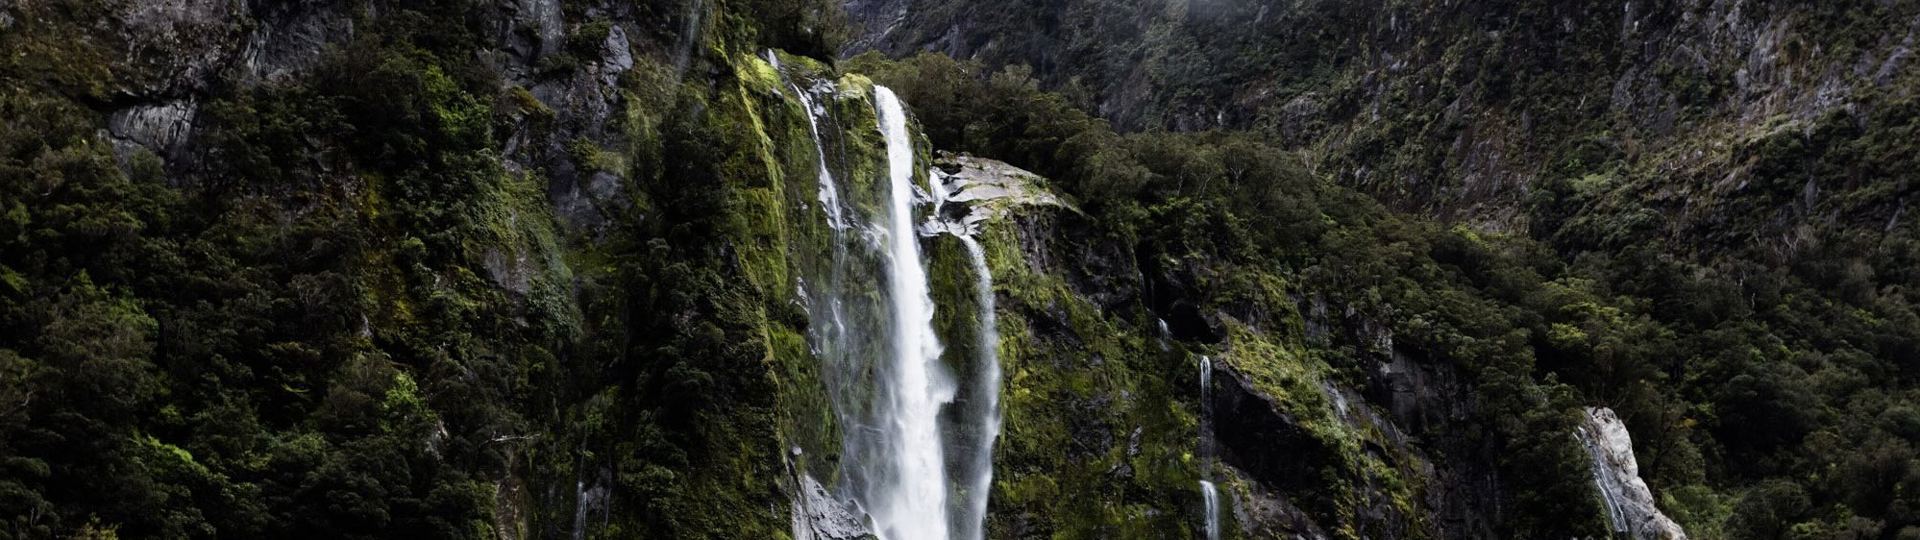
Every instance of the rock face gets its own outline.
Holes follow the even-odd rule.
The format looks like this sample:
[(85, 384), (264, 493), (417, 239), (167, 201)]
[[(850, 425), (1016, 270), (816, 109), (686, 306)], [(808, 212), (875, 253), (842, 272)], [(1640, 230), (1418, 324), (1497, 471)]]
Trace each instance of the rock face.
[[(1518, 205), (1554, 178), (1550, 166), (1565, 161), (1543, 151), (1560, 145), (1537, 143), (1563, 132), (1620, 146), (1614, 135), (1550, 129), (1572, 111), (1599, 110), (1622, 117), (1633, 145), (1681, 145), (1776, 124), (1812, 126), (1831, 114), (1852, 123), (1877, 111), (1870, 95), (1914, 73), (1911, 56), (1920, 21), (1897, 3), (1881, 3), (1876, 25), (1854, 44), (1840, 47), (1824, 28), (1820, 9), (1752, 7), (1748, 1), (1662, 3), (1616, 1), (1537, 6), (1522, 2), (1428, 3), (1236, 0), (1177, 4), (1141, 3), (900, 0), (849, 0), (846, 8), (860, 29), (851, 51), (877, 50), (895, 56), (930, 50), (995, 65), (1027, 65), (1047, 84), (1085, 86), (1099, 114), (1126, 130), (1195, 130), (1258, 127), (1294, 144), (1327, 150), (1335, 178), (1382, 194), (1394, 204), (1505, 231), (1533, 227)], [(1669, 172), (1727, 160), (1730, 146), (1720, 141), (1660, 155), (1644, 165)], [(1586, 59), (1539, 70), (1536, 55), (1494, 52), (1450, 56), (1445, 51), (1520, 51), (1544, 42), (1577, 44)], [(1554, 88), (1564, 105), (1514, 101), (1515, 88)], [(1467, 85), (1451, 79), (1462, 70), (1516, 75)], [(1725, 174), (1701, 176), (1691, 190), (1727, 189), (1741, 182), (1713, 183)], [(1168, 49), (1210, 51), (1205, 54), (1112, 54)], [(1422, 160), (1399, 157), (1398, 150), (1432, 153)], [(1407, 117), (1433, 119), (1432, 123), (1405, 123)], [(1423, 134), (1406, 138), (1396, 128)], [(1676, 202), (1698, 205), (1699, 196)]]
[(800, 475), (799, 488), (793, 500), (792, 516), (796, 540), (861, 540), (875, 538), (867, 526), (862, 512), (850, 504), (836, 499), (819, 483), (810, 476)]
[(1213, 379), (1219, 382), (1214, 394), (1215, 432), (1220, 444), (1223, 461), (1245, 471), (1263, 484), (1290, 491), (1312, 489), (1317, 483), (1316, 465), (1336, 460), (1332, 453), (1337, 451), (1312, 437), (1299, 419), (1284, 413), (1274, 397), (1262, 393), (1246, 375), (1223, 364), (1216, 365)]
[(354, 32), (354, 21), (350, 14), (333, 6), (285, 3), (263, 7), (252, 14), (259, 23), (247, 38), (240, 56), (246, 80), (270, 82), (288, 80), (318, 61), (327, 46), (349, 40)]
[(1592, 458), (1595, 484), (1602, 497), (1613, 530), (1639, 540), (1683, 540), (1687, 538), (1682, 528), (1656, 508), (1651, 492), (1639, 474), (1630, 436), (1625, 426), (1610, 408), (1589, 407), (1582, 425), (1575, 434)]
[(1030, 172), (996, 160), (949, 154), (941, 156), (932, 172), (937, 191), (934, 195), (938, 219), (930, 220), (922, 229), (922, 235), (946, 232), (968, 235), (976, 233), (981, 223), (986, 220), (1006, 215), (1013, 208), (1023, 206), (1064, 206), (1064, 202), (1043, 188), (1044, 180)]
[(108, 132), (112, 135), (117, 149), (123, 156), (136, 147), (144, 147), (159, 156), (169, 158), (177, 155), (188, 138), (197, 107), (193, 101), (174, 101), (158, 105), (138, 106), (120, 110), (111, 114), (108, 121)]

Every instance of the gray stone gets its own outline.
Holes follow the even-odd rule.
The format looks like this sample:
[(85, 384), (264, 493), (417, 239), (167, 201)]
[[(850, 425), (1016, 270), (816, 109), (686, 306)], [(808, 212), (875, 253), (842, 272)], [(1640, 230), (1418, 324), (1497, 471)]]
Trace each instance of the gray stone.
[(158, 104), (132, 107), (114, 112), (109, 116), (108, 131), (115, 140), (116, 150), (123, 158), (135, 149), (143, 147), (161, 157), (170, 159), (178, 154), (189, 136), (198, 105), (192, 101), (182, 100)]
[(539, 40), (540, 55), (551, 54), (557, 51), (564, 42), (565, 32), (565, 21), (559, 0), (521, 0), (519, 7), (521, 16), (518, 22), (534, 32)]
[(256, 82), (283, 80), (314, 65), (318, 61), (328, 45), (348, 41), (353, 35), (355, 30), (352, 18), (334, 8), (317, 6), (282, 7), (266, 8), (256, 15), (261, 21), (248, 38), (245, 49), (241, 56), (241, 66), (248, 80)]
[(851, 503), (837, 500), (820, 484), (810, 476), (804, 474), (799, 476), (799, 492), (794, 497), (792, 510), (793, 530), (796, 540), (863, 540), (876, 538), (868, 527), (863, 513)]
[(129, 67), (120, 92), (127, 95), (146, 96), (157, 94), (177, 95), (205, 87), (236, 52), (240, 38), (238, 18), (232, 14), (245, 10), (243, 3), (232, 0), (134, 0), (112, 4), (113, 16), (119, 23), (126, 47), (119, 65)]
[(943, 232), (969, 236), (976, 233), (981, 222), (1003, 216), (1014, 208), (1032, 206), (1068, 206), (1046, 189), (1042, 178), (1033, 173), (996, 160), (949, 154), (938, 159), (932, 172), (936, 215), (922, 227), (921, 233), (929, 235)]
[(601, 62), (601, 82), (604, 87), (611, 88), (617, 87), (619, 76), (632, 68), (634, 64), (629, 41), (623, 27), (616, 25), (611, 27), (604, 44), (604, 50)]
[(1680, 526), (1661, 512), (1655, 505), (1653, 496), (1645, 483), (1639, 476), (1630, 436), (1625, 426), (1611, 409), (1589, 407), (1581, 426), (1577, 428), (1576, 435), (1592, 459), (1595, 482), (1603, 500), (1612, 530), (1639, 540), (1683, 540), (1687, 538)]

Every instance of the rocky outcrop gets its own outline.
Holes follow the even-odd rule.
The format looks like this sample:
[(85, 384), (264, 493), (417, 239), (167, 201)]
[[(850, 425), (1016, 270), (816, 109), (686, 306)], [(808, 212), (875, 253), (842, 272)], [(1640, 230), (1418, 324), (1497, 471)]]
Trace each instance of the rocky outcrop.
[[(1248, 481), (1242, 490), (1234, 490), (1234, 511), (1243, 531), (1254, 537), (1327, 538), (1327, 531), (1348, 527), (1369, 538), (1474, 537), (1470, 527), (1448, 520), (1426, 520), (1422, 516), (1445, 516), (1452, 495), (1438, 468), (1392, 423), (1357, 394), (1325, 380), (1314, 386), (1319, 395), (1276, 397), (1238, 369), (1224, 363), (1216, 366), (1212, 399), (1214, 431), (1224, 464)], [(1420, 501), (1400, 500), (1398, 482), (1412, 482), (1430, 488)], [(1301, 402), (1324, 404), (1325, 409), (1309, 408), (1302, 418)], [(1348, 493), (1328, 493), (1328, 485), (1339, 485)]]
[(315, 64), (328, 45), (344, 42), (351, 38), (355, 29), (353, 18), (336, 7), (321, 5), (304, 5), (301, 1), (264, 5), (254, 15), (258, 23), (248, 37), (240, 57), (245, 80), (258, 83), (283, 81)]
[[(1846, 9), (1755, 5), (1729, 0), (1664, 3), (1618, 1), (1540, 6), (1523, 2), (1380, 2), (1231, 0), (1166, 6), (1073, 0), (1043, 3), (983, 0), (954, 7), (938, 0), (849, 0), (845, 5), (862, 33), (853, 40), (853, 51), (871, 49), (898, 56), (929, 50), (995, 65), (1027, 65), (1044, 83), (1086, 89), (1093, 109), (1123, 130), (1253, 128), (1320, 154), (1330, 177), (1374, 192), (1391, 204), (1506, 232), (1534, 228), (1525, 200), (1565, 174), (1554, 169), (1574, 157), (1593, 167), (1621, 155), (1656, 179), (1646, 190), (1739, 192), (1748, 171), (1722, 169), (1675, 187), (1671, 173), (1740, 164), (1735, 143), (1749, 132), (1811, 127), (1836, 116), (1865, 124), (1886, 106), (1873, 97), (1914, 77), (1912, 53), (1920, 22), (1910, 4), (1890, 3)], [(1584, 116), (1620, 119), (1607, 130), (1565, 128)], [(1696, 206), (1709, 197), (1681, 197), (1675, 203)], [(1588, 146), (1570, 157), (1565, 147)]]
[(232, 16), (234, 11), (246, 9), (238, 0), (148, 0), (112, 4), (113, 16), (124, 31), (119, 37), (126, 41), (119, 64), (133, 68), (134, 75), (123, 80), (122, 94), (142, 97), (157, 94), (177, 95), (207, 89), (217, 80), (216, 73), (226, 67), (240, 49), (244, 19)]
[(795, 540), (869, 540), (875, 537), (867, 525), (865, 514), (849, 502), (836, 499), (818, 482), (808, 475), (799, 475), (799, 485), (793, 501), (792, 517)]
[[(370, 6), (364, 11), (325, 2), (245, 2), (234, 0), (158, 0), (109, 3), (113, 23), (126, 30), (117, 36), (115, 65), (126, 67), (105, 99), (112, 105), (107, 131), (123, 161), (143, 147), (179, 170), (182, 162), (199, 158), (190, 144), (200, 104), (231, 86), (245, 87), (293, 82), (320, 61), (327, 50), (354, 39), (357, 23), (378, 22), (383, 12)], [(602, 148), (621, 149), (628, 143), (618, 132), (624, 105), (620, 79), (637, 65), (635, 40), (658, 39), (647, 32), (633, 6), (596, 7), (591, 14), (608, 21), (600, 49), (577, 59), (577, 68), (563, 73), (544, 69), (544, 61), (566, 51), (567, 41), (578, 25), (570, 25), (558, 0), (504, 0), (493, 7), (500, 18), (499, 49), (485, 55), (509, 84), (522, 87), (553, 114), (550, 121), (517, 125), (503, 153), (512, 172), (544, 172), (550, 181), (549, 194), (562, 220), (575, 227), (597, 227), (605, 222), (608, 205), (619, 205), (627, 188), (622, 174), (575, 162), (569, 152), (577, 141), (588, 141)]]
[(1645, 482), (1641, 479), (1630, 436), (1625, 426), (1610, 408), (1588, 407), (1582, 425), (1576, 430), (1576, 436), (1591, 457), (1595, 484), (1603, 500), (1612, 530), (1638, 540), (1685, 540), (1687, 536), (1680, 526), (1661, 512), (1655, 505), (1654, 498)]
[(999, 161), (963, 155), (943, 154), (936, 162), (932, 174), (936, 216), (923, 225), (921, 233), (929, 235), (944, 232), (973, 235), (984, 221), (1006, 215), (1014, 208), (1024, 206), (1066, 206), (1064, 202), (1044, 188), (1044, 180), (1030, 172)]
[(139, 148), (144, 148), (156, 155), (165, 158), (172, 158), (180, 153), (193, 127), (193, 121), (198, 108), (196, 103), (190, 100), (180, 100), (154, 105), (136, 106), (114, 112), (109, 116), (107, 132), (112, 136), (116, 152), (123, 159)]
[(1246, 375), (1222, 362), (1215, 365), (1213, 403), (1215, 436), (1218, 440), (1223, 461), (1247, 472), (1249, 476), (1267, 485), (1287, 491), (1311, 489), (1318, 484), (1317, 465), (1336, 461), (1334, 450), (1312, 436), (1297, 418), (1285, 413), (1275, 398), (1262, 393)]

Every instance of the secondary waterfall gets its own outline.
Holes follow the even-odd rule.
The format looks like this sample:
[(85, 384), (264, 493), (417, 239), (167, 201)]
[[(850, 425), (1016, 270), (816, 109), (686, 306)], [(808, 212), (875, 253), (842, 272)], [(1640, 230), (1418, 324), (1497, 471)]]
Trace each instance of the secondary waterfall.
[(1219, 504), (1217, 489), (1212, 480), (1211, 468), (1213, 459), (1212, 432), (1211, 372), (1212, 368), (1210, 357), (1202, 355), (1200, 359), (1200, 399), (1199, 438), (1201, 478), (1199, 484), (1203, 495), (1205, 532), (1207, 540), (1216, 540), (1220, 537)]
[(1217, 490), (1214, 484), (1207, 480), (1200, 480), (1203, 495), (1205, 512), (1205, 532), (1207, 540), (1218, 540), (1220, 533), (1220, 527), (1218, 519), (1219, 504)]
[(966, 504), (954, 518), (955, 537), (961, 540), (976, 540), (984, 538), (984, 525), (992, 480), (992, 449), (1001, 428), (999, 397), (1001, 374), (997, 352), (999, 340), (992, 278), (983, 247), (969, 234), (956, 234), (967, 250), (976, 277), (975, 290), (979, 312), (977, 317), (978, 331), (976, 347), (979, 365), (974, 393), (976, 404), (970, 412), (978, 418), (978, 436), (962, 449), (970, 454), (970, 463), (960, 479), (965, 490)]
[[(900, 495), (902, 482), (911, 477), (899, 473), (893, 463), (904, 435), (898, 427), (894, 380), (900, 377), (900, 359), (895, 338), (901, 331), (893, 314), (899, 310), (892, 294), (878, 294), (893, 281), (890, 205), (881, 203), (886, 191), (861, 190), (858, 182), (841, 187), (831, 165), (829, 137), (843, 137), (833, 114), (843, 97), (832, 81), (820, 80), (804, 86), (790, 80), (787, 86), (804, 111), (812, 146), (816, 153), (817, 199), (825, 219), (828, 251), (815, 254), (797, 288), (805, 299), (810, 321), (809, 345), (820, 362), (841, 437), (839, 478), (827, 478), (833, 492), (808, 475), (796, 479), (794, 538), (802, 540), (851, 538), (870, 533), (869, 515), (874, 516)], [(850, 199), (873, 204), (851, 204)]]
[(1587, 452), (1591, 461), (1593, 479), (1612, 531), (1625, 537), (1643, 540), (1685, 540), (1687, 536), (1682, 528), (1659, 509), (1649, 488), (1640, 477), (1631, 439), (1625, 425), (1611, 409), (1603, 407), (1590, 407), (1585, 410), (1585, 418), (1574, 434)]
[[(817, 155), (818, 200), (827, 216), (829, 225), (834, 231), (834, 242), (836, 249), (840, 248), (841, 237), (840, 231), (846, 227), (835, 178), (828, 165), (825, 147), (821, 140), (819, 118), (826, 114), (825, 110), (815, 103), (812, 93), (789, 83), (790, 88), (802, 105), (807, 115), (809, 134)], [(769, 51), (769, 57), (777, 71), (779, 67), (776, 55)]]

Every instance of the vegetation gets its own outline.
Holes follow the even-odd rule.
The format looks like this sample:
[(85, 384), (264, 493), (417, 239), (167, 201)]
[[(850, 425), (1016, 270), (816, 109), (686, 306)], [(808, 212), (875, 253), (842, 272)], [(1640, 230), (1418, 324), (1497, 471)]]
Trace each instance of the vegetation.
[[(1581, 456), (1565, 437), (1579, 403), (1612, 406), (1632, 425), (1643, 474), (1689, 530), (1720, 531), (1733, 538), (1845, 534), (1896, 535), (1920, 530), (1904, 498), (1916, 460), (1898, 414), (1914, 389), (1901, 364), (1920, 332), (1907, 289), (1911, 226), (1864, 229), (1832, 222), (1799, 231), (1820, 254), (1769, 266), (1766, 252), (1699, 258), (1669, 256), (1664, 242), (1579, 244), (1440, 225), (1393, 214), (1363, 196), (1315, 178), (1292, 153), (1239, 133), (1118, 133), (1069, 105), (1065, 97), (1040, 91), (1023, 67), (994, 70), (929, 54), (891, 63), (870, 55), (852, 62), (915, 102), (936, 146), (1000, 157), (1044, 173), (1090, 212), (1092, 229), (1131, 250), (1147, 271), (1202, 274), (1173, 280), (1201, 281), (1195, 301), (1260, 328), (1291, 327), (1289, 307), (1263, 307), (1239, 285), (1262, 273), (1284, 276), (1284, 291), (1350, 308), (1392, 330), (1391, 351), (1356, 336), (1307, 347), (1309, 356), (1333, 365), (1349, 381), (1365, 385), (1368, 352), (1418, 354), (1421, 362), (1457, 368), (1470, 379), (1476, 421), (1444, 430), (1472, 441), (1435, 447), (1475, 450), (1475, 455), (1435, 455), (1442, 463), (1496, 455), (1511, 511), (1501, 513), (1501, 535), (1531, 537), (1598, 534)], [(1792, 145), (1753, 149), (1761, 164), (1791, 162), (1795, 171), (1877, 169), (1909, 152), (1857, 153), (1841, 149), (1891, 145), (1875, 127), (1853, 127), (1833, 136), (1818, 136), (1811, 156), (1795, 134)], [(1606, 210), (1617, 196), (1579, 211), (1583, 223), (1626, 217)], [(1904, 132), (1901, 106), (1885, 117), (1888, 133)], [(1092, 268), (1084, 272), (1123, 277), (1130, 269)]]
[[(867, 91), (875, 80), (899, 92), (931, 147), (1000, 159), (1042, 174), (1071, 205), (991, 223), (983, 235), (1000, 298), (1006, 417), (988, 527), (995, 537), (1180, 538), (1198, 530), (1196, 355), (1221, 359), (1295, 429), (1257, 442), (1295, 450), (1290, 477), (1249, 465), (1219, 473), (1241, 498), (1274, 494), (1335, 537), (1581, 537), (1607, 534), (1573, 430), (1580, 405), (1609, 405), (1631, 425), (1643, 473), (1666, 511), (1700, 538), (1920, 538), (1920, 397), (1910, 359), (1920, 358), (1920, 320), (1908, 291), (1920, 283), (1920, 235), (1904, 211), (1919, 156), (1913, 69), (1841, 77), (1855, 107), (1751, 112), (1730, 64), (1693, 69), (1597, 26), (1569, 28), (1558, 21), (1616, 18), (1618, 7), (1308, 3), (1325, 9), (1271, 15), (1200, 6), (1170, 20), (1156, 3), (1071, 2), (1065, 13), (973, 9), (970, 30), (1008, 36), (993, 66), (935, 55), (831, 61), (854, 32), (836, 4), (817, 0), (562, 2), (557, 43), (527, 14), (472, 0), (348, 2), (287, 8), (353, 28), (280, 77), (195, 58), (236, 58), (253, 28), (284, 23), (270, 10), (137, 32), (152, 22), (105, 1), (55, 0), (0, 8), (0, 538), (784, 537), (793, 475), (834, 478), (836, 436), (795, 280), (828, 244), (815, 213), (815, 151), (789, 77), (836, 83), (822, 142), (850, 190), (875, 190), (879, 144)], [(1865, 59), (1914, 12), (1904, 1), (1848, 9), (1759, 2), (1755, 14), (1794, 23), (1781, 57), (1809, 67), (1832, 57)], [(954, 241), (928, 241), (943, 334), (971, 335), (972, 285)], [(1667, 92), (1645, 117), (1598, 109), (1618, 69), (1641, 70)], [(191, 111), (173, 147), (118, 134), (129, 111), (176, 105)], [(1458, 381), (1409, 398), (1379, 389), (1381, 364), (1411, 364)], [(1438, 23), (1370, 49), (1342, 27), (1418, 16)], [(1382, 84), (1357, 53), (1381, 49), (1422, 61), (1415, 73)], [(1358, 388), (1394, 425), (1349, 418), (1327, 387)], [(1480, 169), (1468, 138), (1517, 150), (1514, 169)], [(1432, 508), (1434, 498), (1453, 498), (1489, 524), (1465, 531)], [(1493, 193), (1467, 179), (1525, 172), (1538, 181)], [(962, 17), (946, 7), (919, 13), (906, 35)], [(1068, 33), (1010, 31), (1061, 18), (1096, 21)], [(1244, 110), (1220, 105), (1262, 90), (1275, 97)], [(1492, 119), (1477, 125), (1447, 108), (1457, 102)], [(1087, 31), (1148, 38), (1124, 45)]]
[[(739, 165), (759, 159), (738, 93), (663, 82), (661, 59), (648, 57), (618, 89), (629, 94), (628, 148), (601, 149), (575, 140), (556, 152), (633, 181), (633, 199), (607, 207), (619, 220), (595, 243), (569, 238), (547, 202), (547, 170), (522, 166), (542, 156), (501, 155), (510, 135), (553, 139), (557, 114), (476, 54), (491, 38), (482, 6), (454, 2), (410, 4), (355, 17), (353, 39), (329, 47), (300, 78), (256, 86), (217, 78), (199, 102), (190, 153), (163, 157), (143, 149), (122, 152), (97, 134), (107, 120), (90, 106), (126, 78), (90, 40), (49, 37), (76, 31), (114, 43), (113, 29), (79, 26), (107, 9), (83, 1), (9, 7), (3, 84), (1, 154), (0, 305), (0, 495), (4, 537), (493, 537), (501, 527), (546, 537), (588, 527), (575, 516), (595, 515), (591, 530), (600, 536), (770, 537), (785, 533), (784, 499), (765, 480), (779, 465), (772, 414), (778, 396), (767, 364), (761, 292), (730, 276), (722, 242), (755, 232), (738, 229)], [(608, 24), (581, 22), (564, 53), (596, 52)], [(754, 26), (714, 27), (711, 40), (756, 39)], [(735, 52), (697, 58), (725, 69)], [(746, 6), (814, 13), (817, 5)], [(693, 158), (663, 164), (661, 154)], [(752, 13), (723, 21), (747, 25)]]

